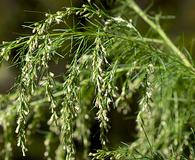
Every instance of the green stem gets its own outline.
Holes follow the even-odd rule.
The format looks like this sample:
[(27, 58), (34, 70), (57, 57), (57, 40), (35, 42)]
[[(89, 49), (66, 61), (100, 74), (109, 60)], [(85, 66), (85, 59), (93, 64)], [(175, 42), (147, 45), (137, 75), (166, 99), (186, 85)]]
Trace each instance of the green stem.
[(194, 72), (195, 70), (189, 61), (186, 57), (173, 43), (165, 33), (160, 26), (156, 24), (151, 20), (149, 19), (145, 13), (134, 1), (135, 0), (128, 0), (128, 4), (130, 8), (131, 7), (145, 22), (160, 35), (163, 40), (168, 47), (183, 61), (183, 63), (185, 66), (191, 68)]

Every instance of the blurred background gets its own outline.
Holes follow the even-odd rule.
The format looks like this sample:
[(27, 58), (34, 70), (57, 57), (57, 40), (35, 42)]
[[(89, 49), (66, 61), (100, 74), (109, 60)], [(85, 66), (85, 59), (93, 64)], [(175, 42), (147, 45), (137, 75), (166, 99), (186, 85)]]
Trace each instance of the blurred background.
[[(29, 33), (29, 30), (24, 29), (22, 25), (37, 21), (43, 19), (46, 11), (52, 13), (63, 8), (67, 6), (78, 6), (82, 5), (83, 1), (79, 0), (0, 0), (0, 42), (13, 40), (18, 37), (21, 36), (25, 33)], [(194, 56), (195, 54), (193, 45), (195, 41), (195, 0), (154, 0), (153, 5), (150, 11), (150, 14), (155, 15), (155, 13), (162, 13), (162, 15), (170, 15), (174, 17), (169, 20), (163, 20), (164, 22), (163, 27), (171, 38), (178, 43), (180, 43), (185, 46)], [(129, 135), (133, 132), (131, 130), (135, 127), (135, 123), (129, 124), (129, 121), (121, 119), (121, 115), (116, 113), (112, 117), (112, 124), (120, 124), (120, 128), (116, 125), (113, 126), (111, 132), (112, 132), (111, 139), (111, 146), (115, 146), (122, 142), (127, 143), (131, 141), (134, 138)], [(17, 68), (13, 66), (14, 67), (7, 67), (12, 64), (6, 61), (0, 68), (0, 94), (4, 94), (9, 92), (13, 85), (17, 74)], [(44, 147), (42, 143), (44, 137), (35, 137), (36, 141), (33, 142), (34, 148), (28, 154), (28, 159), (36, 160), (43, 159), (40, 155), (43, 151)], [(152, 1), (150, 0), (137, 0), (141, 7), (146, 8)], [(110, 9), (115, 6), (113, 3), (109, 3), (109, 0), (101, 0), (106, 9)], [(14, 159), (22, 159), (20, 150), (16, 148), (15, 155)], [(98, 148), (100, 143), (94, 139), (98, 137), (93, 137), (93, 148)], [(91, 131), (95, 133), (97, 129), (96, 126)], [(143, 29), (144, 31), (147, 27), (143, 24)], [(1, 133), (0, 135), (0, 141), (1, 139)], [(108, 5), (113, 4), (110, 6)], [(0, 149), (1, 151), (1, 144)]]

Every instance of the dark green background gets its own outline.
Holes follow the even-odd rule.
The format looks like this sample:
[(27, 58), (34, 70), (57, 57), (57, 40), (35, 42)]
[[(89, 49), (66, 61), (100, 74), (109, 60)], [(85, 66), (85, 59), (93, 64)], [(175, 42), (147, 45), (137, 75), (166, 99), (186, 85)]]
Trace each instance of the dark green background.
[[(70, 3), (70, 0), (0, 0), (0, 42), (4, 40), (7, 41), (15, 39), (17, 37), (29, 32), (31, 30), (24, 29), (22, 25), (32, 22), (40, 20), (44, 17), (46, 11), (52, 13), (63, 8), (64, 7), (74, 5), (80, 6), (83, 2), (78, 0), (72, 0)], [(164, 21), (163, 28), (164, 26), (170, 37), (176, 41), (180, 38), (179, 43), (184, 44), (187, 48), (193, 55), (195, 54), (192, 45), (195, 40), (195, 0), (155, 0), (152, 8), (149, 14), (153, 14), (161, 12), (164, 15), (171, 15), (175, 16), (175, 19), (169, 20)], [(132, 140), (132, 136), (129, 134), (132, 134), (132, 129), (136, 125), (133, 123), (129, 123), (129, 119), (122, 119), (122, 115), (114, 113), (111, 117), (113, 125), (111, 132), (111, 146), (115, 146), (123, 142), (127, 143)], [(8, 92), (13, 85), (14, 81), (17, 74), (17, 68), (11, 67), (7, 68), (12, 63), (6, 62), (1, 66), (0, 71), (0, 93), (4, 93)], [(32, 141), (32, 149), (28, 152), (29, 156), (28, 159), (38, 160), (41, 159), (40, 154), (42, 154), (44, 147), (42, 141), (45, 136), (37, 135), (33, 138), (37, 139)], [(137, 1), (143, 8), (149, 5), (152, 1), (144, 0), (139, 0)], [(15, 159), (22, 159), (20, 150), (15, 148)], [(144, 30), (147, 28), (144, 24), (142, 30)], [(96, 127), (95, 125), (93, 133), (96, 133)], [(0, 135), (0, 145), (1, 143), (1, 133)], [(96, 148), (99, 144), (94, 144)], [(96, 141), (92, 142), (96, 143)]]

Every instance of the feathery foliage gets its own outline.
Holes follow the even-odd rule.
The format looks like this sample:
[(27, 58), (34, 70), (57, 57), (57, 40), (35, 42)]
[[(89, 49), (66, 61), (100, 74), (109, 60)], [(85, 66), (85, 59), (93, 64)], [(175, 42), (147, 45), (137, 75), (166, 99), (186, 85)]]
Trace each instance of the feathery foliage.
[[(195, 81), (195, 71), (192, 58), (177, 48), (167, 36), (161, 27), (158, 18), (151, 19), (133, 0), (125, 0), (117, 2), (119, 7), (109, 13), (99, 7), (91, 1), (79, 8), (75, 7), (66, 8), (53, 14), (46, 13), (43, 21), (37, 22), (27, 26), (33, 30), (31, 35), (21, 37), (11, 42), (3, 42), (0, 46), (0, 62), (8, 61), (12, 51), (17, 52), (17, 59), (16, 63), (20, 71), (16, 84), (8, 95), (0, 95), (0, 124), (3, 128), (4, 149), (0, 151), (0, 156), (11, 160), (13, 143), (17, 133), (17, 146), (21, 147), (24, 157), (28, 149), (28, 137), (39, 129), (42, 122), (42, 116), (49, 113), (43, 108), (49, 108), (50, 113), (47, 119), (48, 130), (45, 131), (45, 151), (44, 156), (48, 159), (59, 159), (74, 160), (78, 154), (75, 142), (82, 144), (84, 159), (130, 159), (193, 159), (195, 155), (195, 145), (194, 122), (195, 111), (194, 107)], [(111, 150), (107, 145), (108, 141), (107, 137), (110, 127), (108, 114), (112, 108), (126, 115), (130, 109), (128, 102), (135, 93), (139, 93), (139, 108), (136, 114), (137, 132), (135, 141), (130, 144), (121, 146), (117, 149)], [(95, 118), (99, 124), (102, 149), (90, 154), (90, 129)], [(57, 57), (67, 62), (64, 72), (63, 81), (56, 78), (52, 72), (49, 64)], [(148, 35), (139, 32), (139, 26), (136, 22), (135, 15), (139, 16), (152, 28)], [(69, 17), (80, 16), (86, 24), (77, 21), (72, 27), (67, 24)], [(52, 143), (56, 138), (59, 142), (53, 154)], [(17, 120), (16, 127), (13, 123)]]

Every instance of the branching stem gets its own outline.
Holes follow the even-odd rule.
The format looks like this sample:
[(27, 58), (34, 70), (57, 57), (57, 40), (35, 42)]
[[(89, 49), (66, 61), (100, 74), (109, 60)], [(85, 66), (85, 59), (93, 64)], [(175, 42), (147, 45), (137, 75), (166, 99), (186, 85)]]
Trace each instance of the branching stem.
[(195, 70), (192, 65), (186, 57), (173, 43), (165, 33), (161, 27), (153, 22), (153, 21), (149, 19), (145, 13), (134, 1), (135, 0), (128, 0), (128, 4), (130, 8), (131, 7), (145, 22), (160, 35), (163, 40), (168, 47), (177, 55), (178, 55), (183, 62), (183, 64), (187, 67), (191, 68), (194, 72)]

